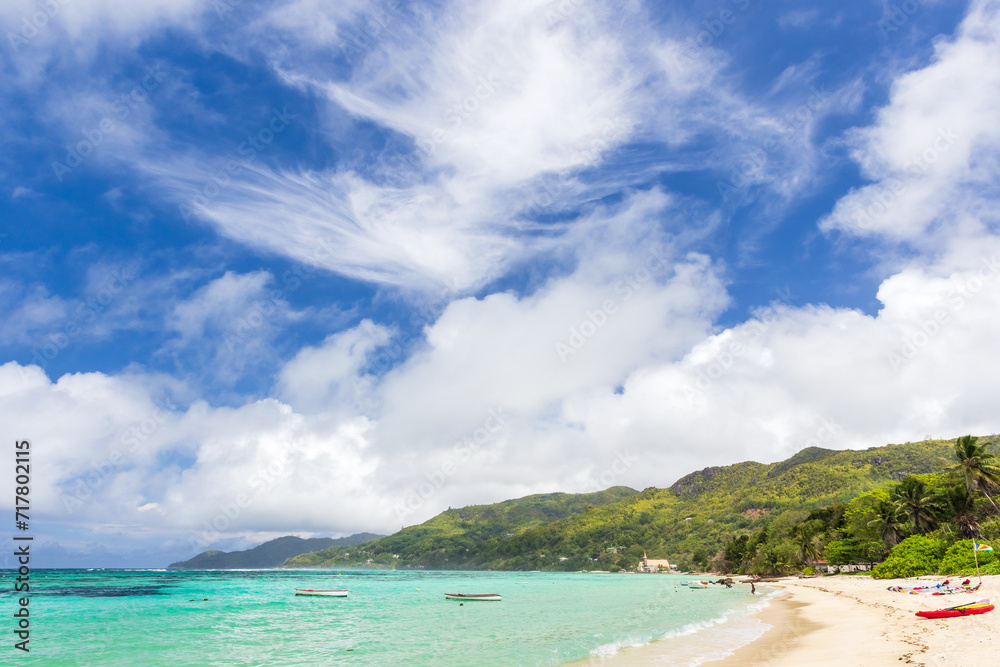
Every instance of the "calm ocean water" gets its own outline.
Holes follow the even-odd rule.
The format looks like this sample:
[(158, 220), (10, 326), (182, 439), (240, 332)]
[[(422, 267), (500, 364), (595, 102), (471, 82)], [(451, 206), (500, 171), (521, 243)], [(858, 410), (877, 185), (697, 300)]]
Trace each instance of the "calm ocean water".
[[(693, 579), (677, 575), (616, 575), (573, 573), (427, 572), (231, 571), (39, 570), (31, 573), (31, 653), (25, 654), (13, 648), (16, 603), (11, 571), (0, 572), (0, 617), (7, 618), (0, 665), (140, 665), (149, 667), (192, 665), (432, 665), (437, 666), (556, 665), (665, 637), (683, 647), (688, 665), (699, 638), (711, 639), (711, 654), (746, 643), (761, 633), (761, 624), (745, 620), (763, 602), (742, 585), (693, 590), (679, 584)], [(444, 600), (444, 593), (502, 593), (503, 602), (458, 603)], [(348, 598), (295, 597), (293, 588), (351, 589)]]

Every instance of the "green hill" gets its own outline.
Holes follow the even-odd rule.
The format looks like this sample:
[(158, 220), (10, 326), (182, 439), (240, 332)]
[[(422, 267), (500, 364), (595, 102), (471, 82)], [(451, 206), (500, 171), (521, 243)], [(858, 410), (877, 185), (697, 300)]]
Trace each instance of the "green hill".
[(304, 553), (334, 546), (353, 546), (381, 536), (370, 533), (362, 533), (342, 538), (311, 538), (305, 539), (294, 536), (287, 536), (268, 541), (248, 550), (232, 552), (224, 552), (217, 550), (203, 552), (188, 560), (169, 564), (168, 569), (196, 570), (201, 569), (246, 569), (279, 567), (286, 559)]
[(417, 567), (433, 569), (563, 569), (611, 569), (634, 566), (645, 552), (651, 558), (666, 558), (683, 564), (705, 562), (723, 547), (734, 533), (764, 527), (787, 509), (808, 510), (847, 501), (861, 493), (899, 481), (908, 475), (936, 472), (951, 462), (954, 441), (935, 440), (844, 451), (806, 448), (787, 460), (771, 464), (745, 462), (688, 473), (667, 489), (648, 488), (640, 493), (619, 486), (597, 494), (551, 494), (524, 498), (491, 505), (451, 509), (422, 524), (352, 549), (328, 549), (290, 559), (285, 567), (339, 567), (372, 563), (392, 567)]
[(617, 486), (599, 492), (584, 494), (550, 493), (533, 495), (490, 505), (470, 506), (458, 509), (450, 509), (419, 525), (408, 527), (395, 534), (366, 543), (359, 549), (332, 548), (291, 558), (284, 565), (288, 567), (337, 567), (367, 565), (367, 559), (372, 558), (374, 563), (385, 565), (412, 564), (430, 567), (474, 567), (467, 555), (483, 544), (567, 517), (581, 513), (596, 506), (614, 503), (638, 493), (632, 488)]

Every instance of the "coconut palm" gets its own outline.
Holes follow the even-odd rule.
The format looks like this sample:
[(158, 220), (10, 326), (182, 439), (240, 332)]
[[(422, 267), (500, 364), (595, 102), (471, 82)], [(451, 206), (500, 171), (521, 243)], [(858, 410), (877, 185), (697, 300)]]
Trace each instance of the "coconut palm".
[(985, 496), (996, 511), (1000, 512), (999, 508), (988, 491), (1000, 485), (1000, 459), (997, 455), (986, 451), (987, 443), (977, 443), (978, 438), (968, 435), (957, 438), (955, 450), (956, 464), (948, 468), (949, 471), (959, 476), (970, 493), (981, 493)]
[(818, 531), (816, 527), (807, 523), (803, 523), (795, 526), (791, 531), (791, 537), (804, 564), (809, 565), (819, 556), (819, 549), (816, 537)]
[(936, 523), (935, 508), (935, 499), (922, 480), (912, 476), (903, 479), (901, 483), (891, 491), (890, 498), (895, 504), (901, 513), (908, 517), (912, 528), (915, 532), (922, 533), (928, 532), (934, 528)]
[(887, 500), (881, 500), (872, 507), (875, 518), (868, 522), (868, 526), (876, 529), (880, 538), (885, 546), (890, 549), (898, 543), (905, 533), (905, 520), (896, 504)]
[(788, 566), (785, 556), (775, 549), (771, 549), (765, 553), (763, 559), (766, 570), (769, 574), (783, 575), (787, 570)]
[(941, 491), (934, 500), (939, 512), (939, 516), (942, 521), (949, 520), (953, 521), (961, 536), (965, 539), (982, 539), (980, 527), (975, 518), (975, 496), (962, 484), (956, 484)]

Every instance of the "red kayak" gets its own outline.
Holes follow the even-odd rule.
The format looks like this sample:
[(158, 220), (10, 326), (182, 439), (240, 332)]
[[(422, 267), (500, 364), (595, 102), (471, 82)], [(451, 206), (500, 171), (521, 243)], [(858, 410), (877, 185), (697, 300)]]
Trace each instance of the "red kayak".
[(985, 599), (977, 602), (945, 609), (916, 612), (916, 616), (926, 618), (944, 618), (982, 614), (994, 610), (994, 605), (989, 603), (989, 599)]

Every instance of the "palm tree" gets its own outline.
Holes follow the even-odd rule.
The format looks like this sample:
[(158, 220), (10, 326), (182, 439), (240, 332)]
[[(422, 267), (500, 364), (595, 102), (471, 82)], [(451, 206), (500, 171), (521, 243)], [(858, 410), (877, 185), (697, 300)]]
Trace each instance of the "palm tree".
[(819, 550), (816, 538), (817, 531), (816, 527), (806, 523), (796, 525), (792, 530), (791, 535), (801, 558), (806, 566), (810, 565), (819, 555)]
[(939, 515), (942, 520), (951, 519), (964, 539), (978, 539), (982, 537), (980, 527), (975, 518), (975, 496), (962, 484), (957, 484), (941, 491), (935, 500), (939, 511)]
[(908, 517), (915, 532), (930, 532), (936, 523), (934, 498), (927, 488), (923, 481), (913, 476), (903, 479), (901, 483), (892, 490), (890, 496), (901, 513)]
[(1000, 509), (989, 494), (988, 490), (1000, 485), (1000, 459), (997, 455), (986, 451), (987, 443), (977, 443), (978, 438), (968, 435), (960, 437), (956, 442), (955, 455), (958, 464), (948, 467), (949, 471), (961, 477), (964, 484), (970, 493), (980, 492), (985, 496), (996, 511), (1000, 513)]
[(780, 575), (784, 574), (788, 567), (787, 563), (784, 556), (776, 550), (772, 549), (764, 553), (764, 562), (766, 570), (769, 574), (773, 574)]
[(876, 518), (868, 522), (868, 526), (877, 529), (880, 538), (885, 546), (890, 549), (897, 544), (904, 533), (904, 518), (895, 504), (887, 500), (881, 500), (872, 507)]

